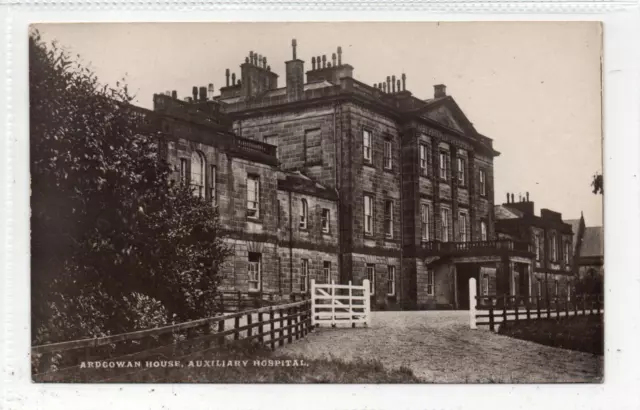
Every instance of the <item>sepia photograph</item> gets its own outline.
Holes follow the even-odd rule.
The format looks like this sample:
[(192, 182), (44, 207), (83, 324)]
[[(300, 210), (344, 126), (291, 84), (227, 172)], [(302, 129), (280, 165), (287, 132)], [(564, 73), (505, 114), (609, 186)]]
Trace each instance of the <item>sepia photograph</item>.
[(29, 27), (29, 103), (31, 377), (35, 383), (310, 383), (363, 384), (466, 383), (604, 383), (604, 263), (602, 131), (602, 25), (598, 22), (551, 22), (41, 23)]

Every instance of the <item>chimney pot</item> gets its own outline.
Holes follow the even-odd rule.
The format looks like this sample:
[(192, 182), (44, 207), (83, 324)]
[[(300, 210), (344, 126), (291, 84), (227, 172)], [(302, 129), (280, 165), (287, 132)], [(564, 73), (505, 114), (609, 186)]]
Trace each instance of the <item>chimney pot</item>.
[(515, 194), (511, 193), (511, 203), (515, 203), (514, 195)]
[(341, 66), (342, 64), (342, 50), (341, 46), (338, 46), (337, 50), (338, 58), (338, 65)]
[(296, 54), (297, 43), (296, 39), (292, 39), (292, 52), (293, 60), (297, 59), (297, 52)]
[(401, 77), (402, 79), (402, 90), (405, 91), (406, 89), (406, 75), (404, 72)]
[(317, 69), (321, 69), (321, 56), (317, 55), (319, 56), (316, 57)]
[(267, 56), (263, 57), (263, 67), (266, 68), (267, 66), (267, 57), (265, 57)]
[(401, 90), (401, 80), (398, 79), (397, 82), (397, 89), (399, 93)]
[(212, 99), (215, 91), (213, 83), (210, 83), (209, 82), (207, 92), (208, 90), (207, 97), (211, 99)]
[(509, 193), (506, 193), (507, 200), (506, 202), (508, 205), (509, 201)]
[(336, 64), (336, 53), (333, 53), (332, 56), (332, 65), (335, 66)]
[(245, 57), (245, 63), (249, 63), (250, 62), (249, 57)]
[(529, 202), (529, 193), (527, 190), (526, 195), (526, 201)]
[(206, 101), (207, 97), (207, 88), (203, 86), (201, 86), (199, 90), (200, 101)]
[(314, 57), (313, 56), (311, 60), (312, 64), (312, 70), (315, 70), (316, 68), (316, 58)]
[(387, 90), (387, 83), (383, 83), (383, 92), (385, 92), (386, 94)]
[(386, 88), (387, 92), (391, 93), (390, 76), (387, 76), (386, 79)]
[(446, 86), (443, 84), (437, 84), (439, 85), (434, 85), (434, 98), (438, 98), (445, 97), (446, 95)]
[(269, 64), (267, 67), (267, 71), (271, 71), (271, 68)]
[(232, 77), (232, 85), (234, 85), (235, 87), (236, 83), (236, 75), (237, 74), (233, 73), (231, 79)]
[(322, 58), (322, 68), (326, 68), (326, 55), (323, 55)]
[(198, 97), (198, 90), (197, 86), (193, 86), (192, 89), (192, 93), (193, 101), (196, 101)]
[(230, 74), (230, 70), (228, 68), (225, 71), (226, 81), (226, 85), (228, 88), (229, 84)]
[(171, 95), (173, 99), (177, 99), (177, 91), (175, 90), (173, 90), (171, 94)]
[(396, 78), (394, 74), (392, 77), (392, 88), (394, 94), (396, 91)]

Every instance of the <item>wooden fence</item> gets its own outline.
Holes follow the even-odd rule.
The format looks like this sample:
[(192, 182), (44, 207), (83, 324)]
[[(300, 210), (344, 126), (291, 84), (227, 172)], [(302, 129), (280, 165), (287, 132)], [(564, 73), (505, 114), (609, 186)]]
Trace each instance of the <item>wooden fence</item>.
[[(64, 381), (69, 374), (77, 373), (83, 362), (147, 359), (157, 357), (171, 357), (175, 360), (220, 347), (228, 343), (254, 340), (272, 349), (305, 337), (313, 328), (311, 324), (311, 301), (306, 298), (301, 301), (274, 306), (268, 306), (255, 309), (156, 328), (98, 338), (80, 340), (36, 346), (31, 348), (34, 378), (37, 381)], [(52, 359), (57, 356), (56, 369), (52, 370)]]
[(368, 327), (371, 323), (370, 292), (370, 284), (369, 280), (364, 280), (362, 286), (352, 285), (351, 281), (346, 285), (337, 284), (333, 281), (329, 284), (317, 284), (312, 278), (310, 287), (312, 319), (312, 325), (317, 327), (322, 324), (327, 324), (334, 327), (340, 324), (345, 324), (351, 327), (361, 324)]
[(574, 295), (570, 297), (551, 297), (500, 295), (490, 295), (476, 296), (476, 280), (472, 277), (469, 282), (470, 324), (470, 329), (476, 329), (480, 326), (488, 326), (491, 331), (497, 330), (500, 325), (511, 322), (515, 323), (526, 320), (549, 319), (559, 319), (573, 316), (596, 315), (604, 312), (602, 295)]
[(306, 294), (300, 293), (294, 293), (288, 294), (273, 292), (254, 292), (224, 291), (219, 292), (216, 298), (221, 313), (239, 312), (248, 309), (254, 309), (267, 306), (275, 306), (280, 304), (298, 301), (304, 298)]

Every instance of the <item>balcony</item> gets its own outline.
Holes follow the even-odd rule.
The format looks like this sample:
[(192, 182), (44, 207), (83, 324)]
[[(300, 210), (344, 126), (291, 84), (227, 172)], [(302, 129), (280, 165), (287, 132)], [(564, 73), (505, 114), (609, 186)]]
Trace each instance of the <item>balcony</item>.
[(516, 241), (508, 239), (498, 239), (500, 240), (478, 241), (456, 242), (447, 242), (435, 241), (423, 242), (420, 249), (442, 255), (460, 256), (465, 255), (492, 255), (506, 253), (534, 254), (533, 246), (529, 243)]

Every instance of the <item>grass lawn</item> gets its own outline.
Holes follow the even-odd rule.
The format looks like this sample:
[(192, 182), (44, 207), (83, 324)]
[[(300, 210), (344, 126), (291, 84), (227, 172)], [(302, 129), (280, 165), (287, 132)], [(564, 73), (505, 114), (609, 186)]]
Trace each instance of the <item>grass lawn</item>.
[[(391, 383), (421, 383), (410, 368), (387, 369), (379, 361), (369, 360), (345, 361), (337, 358), (307, 359), (303, 357), (290, 355), (274, 355), (272, 351), (264, 347), (240, 342), (226, 347), (174, 357), (156, 357), (143, 360), (141, 368), (133, 369), (79, 369), (56, 382), (107, 382), (111, 383), (130, 382), (165, 383)], [(166, 366), (154, 368), (148, 363), (162, 363)], [(170, 362), (171, 368), (165, 365)]]
[(563, 348), (603, 356), (604, 352), (603, 315), (587, 315), (567, 318), (524, 321), (517, 323), (510, 322), (508, 326), (501, 326), (499, 332), (500, 334), (549, 346)]

